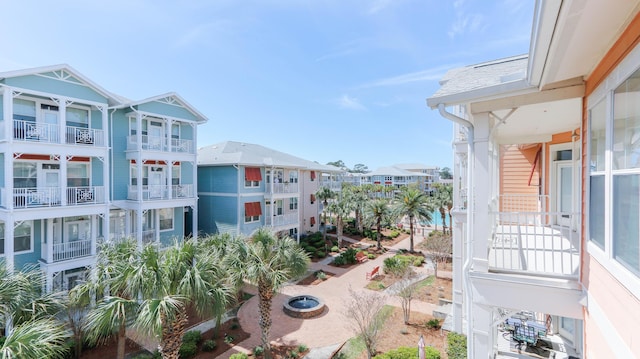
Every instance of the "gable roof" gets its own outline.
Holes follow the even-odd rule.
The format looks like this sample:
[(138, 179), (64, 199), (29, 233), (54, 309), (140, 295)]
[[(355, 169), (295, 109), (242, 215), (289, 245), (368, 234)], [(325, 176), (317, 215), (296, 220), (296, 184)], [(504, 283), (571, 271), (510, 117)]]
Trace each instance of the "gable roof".
[(163, 94), (159, 95), (145, 99), (137, 101), (133, 101), (129, 100), (128, 101), (113, 107), (119, 109), (157, 101), (169, 103), (172, 102), (176, 102), (186, 109), (198, 118), (198, 123), (203, 123), (208, 121), (208, 118), (200, 112), (175, 92), (170, 92)]
[(0, 80), (7, 78), (19, 77), (24, 76), (33, 75), (51, 72), (60, 72), (59, 75), (61, 79), (65, 79), (65, 72), (79, 81), (78, 83), (89, 87), (103, 96), (107, 98), (109, 107), (120, 103), (120, 98), (112, 93), (103, 88), (67, 64), (56, 64), (58, 65), (53, 65), (41, 67), (31, 68), (9, 71), (0, 73)]
[(471, 99), (492, 98), (507, 93), (526, 90), (537, 90), (536, 86), (531, 86), (527, 80), (528, 55), (521, 55), (453, 69), (448, 71), (440, 82), (441, 86), (427, 101), (428, 106), (434, 108), (441, 103), (448, 105), (466, 102)]
[(323, 171), (326, 172), (339, 172), (340, 170), (332, 166), (328, 166), (307, 160), (282, 152), (269, 148), (260, 145), (233, 141), (227, 141), (198, 149), (198, 165), (207, 166), (237, 165), (267, 167), (281, 167)]

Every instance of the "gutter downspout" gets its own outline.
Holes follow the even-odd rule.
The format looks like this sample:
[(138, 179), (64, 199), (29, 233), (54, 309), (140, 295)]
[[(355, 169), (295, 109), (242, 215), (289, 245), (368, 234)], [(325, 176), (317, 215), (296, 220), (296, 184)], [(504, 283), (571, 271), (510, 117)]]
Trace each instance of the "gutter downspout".
[(459, 124), (467, 128), (468, 157), (467, 166), (467, 194), (468, 198), (467, 211), (467, 222), (466, 235), (467, 239), (466, 250), (466, 258), (463, 267), (464, 284), (466, 301), (465, 306), (466, 310), (468, 347), (467, 350), (467, 358), (471, 358), (474, 352), (474, 344), (472, 336), (473, 330), (473, 326), (471, 321), (472, 301), (472, 291), (469, 273), (471, 269), (472, 261), (471, 263), (473, 244), (472, 228), (474, 209), (473, 165), (475, 160), (474, 141), (474, 127), (471, 122), (446, 111), (445, 104), (439, 103), (438, 109), (441, 116), (451, 121)]

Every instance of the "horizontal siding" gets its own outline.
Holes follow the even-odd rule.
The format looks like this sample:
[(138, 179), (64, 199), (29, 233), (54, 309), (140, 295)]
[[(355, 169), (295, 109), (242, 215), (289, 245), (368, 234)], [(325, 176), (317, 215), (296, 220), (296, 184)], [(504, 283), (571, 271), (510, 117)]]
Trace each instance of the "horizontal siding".
[(173, 238), (183, 239), (184, 235), (184, 207), (174, 207), (174, 229), (171, 231), (164, 231), (160, 232), (160, 240), (163, 245), (168, 245), (172, 243)]
[(197, 171), (198, 179), (198, 193), (238, 193), (237, 182), (238, 170), (231, 166), (199, 166)]
[[(4, 79), (5, 83), (10, 86), (14, 86), (22, 88), (45, 92), (58, 95), (65, 96), (97, 102), (106, 103), (107, 99), (103, 96), (89, 87), (78, 83), (73, 83), (68, 81), (63, 81), (41, 76), (33, 75), (27, 75)], [(54, 76), (50, 73), (45, 75), (49, 75)]]
[(206, 235), (206, 234), (229, 233), (233, 235), (237, 234), (237, 198), (233, 197), (226, 197), (206, 195), (200, 195), (198, 203), (198, 221), (199, 231)]
[[(518, 206), (519, 210), (534, 211), (538, 211), (538, 204), (535, 196), (539, 194), (540, 176), (540, 166), (541, 158), (535, 161), (538, 148), (537, 146), (523, 149), (520, 149), (518, 145), (507, 145), (500, 148), (500, 191), (501, 195), (532, 195), (522, 200)], [(504, 206), (499, 209), (502, 211), (514, 211), (516, 208), (508, 208)], [(535, 162), (535, 168), (532, 177), (531, 172)], [(532, 181), (529, 183), (530, 175)]]

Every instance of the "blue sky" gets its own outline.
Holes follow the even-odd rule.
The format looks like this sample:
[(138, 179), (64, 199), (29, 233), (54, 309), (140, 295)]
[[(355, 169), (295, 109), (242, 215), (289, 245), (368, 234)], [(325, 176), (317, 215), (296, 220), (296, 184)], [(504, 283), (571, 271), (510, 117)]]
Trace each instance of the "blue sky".
[(136, 100), (172, 91), (177, 92), (211, 120), (199, 128), (199, 147), (229, 140), (256, 143), (321, 163), (342, 159), (349, 168), (360, 162), (373, 169), (398, 163), (416, 162), (443, 167), (452, 165), (452, 125), (426, 106), (425, 99), (437, 90), (439, 80), (448, 69), (528, 52), (534, 0), (371, 0), (182, 0), (112, 0), (106, 1), (58, 0), (45, 6), (43, 0), (0, 1), (3, 16), (0, 25), (0, 71), (67, 63), (109, 91)]

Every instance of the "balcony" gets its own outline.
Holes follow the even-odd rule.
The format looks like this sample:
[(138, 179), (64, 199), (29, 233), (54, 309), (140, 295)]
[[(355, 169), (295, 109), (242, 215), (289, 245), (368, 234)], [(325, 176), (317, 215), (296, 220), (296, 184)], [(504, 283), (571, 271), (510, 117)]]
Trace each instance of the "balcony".
[(266, 185), (266, 189), (267, 193), (274, 194), (289, 194), (298, 193), (299, 190), (298, 183), (272, 183), (274, 184), (267, 183)]
[(320, 187), (326, 187), (332, 190), (333, 191), (340, 191), (342, 188), (342, 184), (341, 182), (333, 181), (323, 181), (320, 183)]
[[(30, 121), (20, 120), (14, 120), (14, 139), (20, 141), (48, 143), (62, 143), (62, 139), (60, 135), (60, 128), (58, 124), (39, 123)], [(66, 132), (64, 138), (64, 143), (98, 147), (102, 147), (106, 146), (104, 136), (104, 130), (70, 126), (66, 126)]]
[[(170, 139), (170, 145), (167, 145), (166, 137), (156, 136), (142, 135), (142, 150), (157, 151), (194, 154), (195, 153), (194, 142), (193, 140), (183, 139)], [(138, 150), (138, 139), (136, 135), (127, 136), (127, 150), (132, 151)]]
[(288, 214), (271, 216), (267, 214), (265, 217), (265, 225), (269, 226), (276, 227), (294, 224), (298, 223), (298, 213), (290, 213)]
[[(62, 206), (62, 189), (58, 187), (41, 187), (37, 188), (13, 188), (13, 205), (14, 209), (34, 208)], [(85, 187), (67, 187), (67, 206), (94, 204), (105, 203), (105, 194), (103, 186), (89, 186)], [(5, 194), (5, 190), (3, 187), (2, 192), (2, 206), (6, 208), (8, 205)]]
[(555, 212), (546, 211), (548, 201), (546, 196), (506, 195), (500, 197), (499, 206), (499, 211), (491, 213), (495, 219), (492, 230), (493, 234), (489, 246), (488, 262), (490, 270), (494, 271), (521, 274), (575, 279), (579, 276), (580, 253), (580, 236), (577, 230), (578, 213)]
[(91, 239), (86, 240), (80, 240), (58, 243), (53, 243), (53, 262), (57, 262), (69, 260), (89, 256), (91, 255)]
[[(193, 184), (182, 184), (180, 185), (174, 185), (170, 186), (164, 185), (142, 185), (142, 200), (146, 201), (149, 200), (156, 200), (169, 199), (169, 193), (171, 193), (171, 198), (195, 198)], [(127, 200), (138, 200), (138, 185), (128, 186), (128, 193)]]

